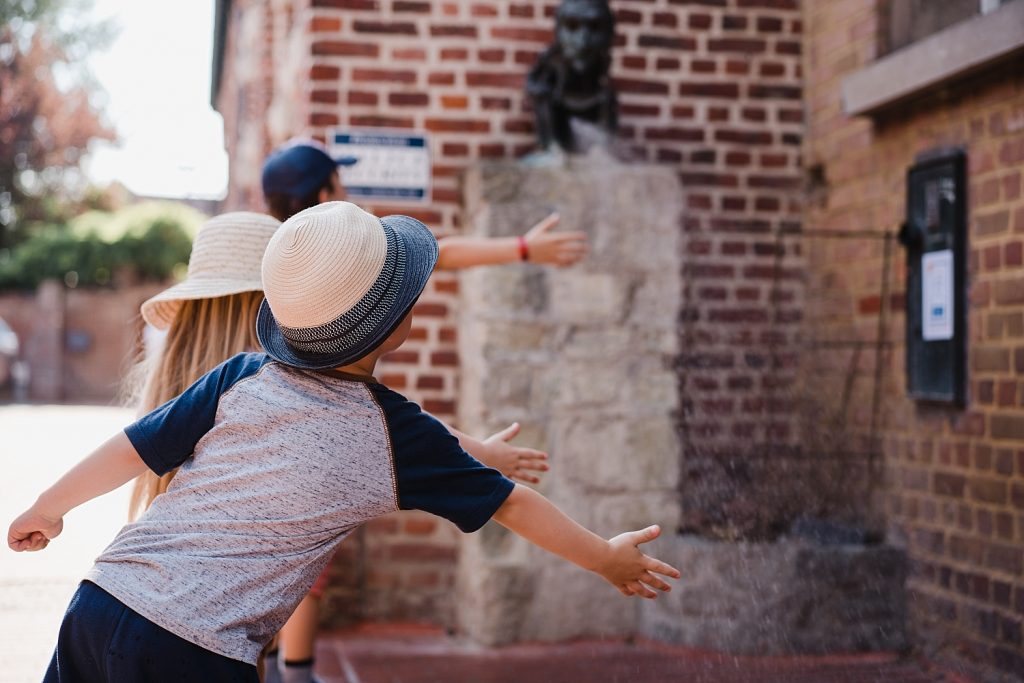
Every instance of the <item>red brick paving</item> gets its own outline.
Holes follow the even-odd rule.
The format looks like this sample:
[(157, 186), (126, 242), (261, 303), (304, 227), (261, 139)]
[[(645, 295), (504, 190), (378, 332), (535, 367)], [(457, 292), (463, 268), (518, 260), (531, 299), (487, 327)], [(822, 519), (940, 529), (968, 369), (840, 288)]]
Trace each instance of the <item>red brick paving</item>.
[(555, 645), (537, 644), (485, 648), (448, 636), (436, 630), (412, 628), (362, 629), (355, 632), (327, 634), (320, 641), (316, 671), (325, 683), (661, 683), (677, 681), (681, 683), (973, 683), (962, 676), (936, 670), (924, 664), (887, 653), (791, 657), (737, 657), (649, 642), (591, 641)]

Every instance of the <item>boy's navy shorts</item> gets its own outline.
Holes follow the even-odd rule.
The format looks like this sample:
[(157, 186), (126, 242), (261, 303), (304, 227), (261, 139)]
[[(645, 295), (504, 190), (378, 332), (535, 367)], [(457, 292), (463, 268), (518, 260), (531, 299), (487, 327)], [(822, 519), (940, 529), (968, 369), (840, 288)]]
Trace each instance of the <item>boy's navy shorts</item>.
[(185, 640), (160, 627), (132, 610), (95, 584), (87, 581), (81, 583), (71, 601), (60, 628), (57, 646), (44, 679), (44, 683), (73, 683), (110, 681), (119, 683), (177, 681), (231, 681), (258, 683), (259, 679), (255, 666), (217, 654)]

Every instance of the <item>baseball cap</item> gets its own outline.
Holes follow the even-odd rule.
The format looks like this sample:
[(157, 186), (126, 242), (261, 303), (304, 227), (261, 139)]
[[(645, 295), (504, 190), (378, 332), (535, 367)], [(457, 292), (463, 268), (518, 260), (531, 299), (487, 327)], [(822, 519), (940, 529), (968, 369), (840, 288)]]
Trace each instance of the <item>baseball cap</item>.
[(359, 160), (355, 157), (347, 156), (336, 158), (332, 157), (324, 145), (313, 139), (293, 139), (273, 151), (264, 162), (261, 177), (262, 188), (265, 196), (271, 194), (283, 194), (298, 198), (306, 197), (324, 185), (325, 180), (333, 174), (337, 166), (351, 166)]

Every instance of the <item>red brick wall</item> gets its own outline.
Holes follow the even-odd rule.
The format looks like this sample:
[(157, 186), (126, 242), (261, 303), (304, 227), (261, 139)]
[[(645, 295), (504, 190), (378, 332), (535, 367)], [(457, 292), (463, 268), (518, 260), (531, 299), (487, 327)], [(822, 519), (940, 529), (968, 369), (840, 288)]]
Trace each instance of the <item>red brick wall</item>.
[[(707, 531), (742, 504), (751, 488), (730, 486), (727, 463), (755, 452), (764, 443), (792, 436), (772, 403), (751, 399), (789, 380), (781, 348), (794, 339), (799, 287), (793, 282), (777, 282), (784, 260), (794, 256), (771, 236), (778, 228), (799, 226), (800, 146), (802, 141), (801, 70), (801, 19), (797, 0), (620, 0), (611, 3), (619, 19), (613, 73), (620, 92), (622, 138), (633, 143), (640, 158), (678, 168), (688, 206), (687, 309), (682, 313), (686, 352), (679, 365), (686, 406), (680, 428), (703, 447), (683, 453), (693, 490), (685, 492), (688, 527)], [(411, 213), (443, 235), (462, 229), (460, 172), (481, 159), (518, 156), (533, 149), (532, 115), (523, 94), (525, 72), (552, 37), (554, 1), (538, 0), (499, 2), (396, 0), (311, 0), (293, 10), (293, 40), (308, 45), (308, 59), (295, 74), (305, 95), (292, 109), (294, 128), (263, 140), (274, 145), (292, 134), (324, 135), (329, 126), (413, 129), (430, 132), (433, 158), (433, 195), (425, 207), (369, 205), (369, 211)], [(378, 369), (384, 380), (445, 419), (454, 416), (458, 362), (455, 341), (458, 280), (440, 273), (423, 299), (412, 340)], [(423, 535), (378, 530), (364, 536), (370, 564), (361, 581), (388, 568), (417, 567), (395, 579), (385, 571), (379, 582), (401, 596), (425, 594), (410, 581), (438, 586), (421, 604), (443, 606), (422, 616), (449, 621), (448, 587), (457, 539), (449, 524)], [(265, 101), (256, 84), (233, 81), (246, 59), (261, 59), (262, 45), (241, 48), (236, 35), (246, 12), (260, 12), (265, 2), (234, 2), (219, 108), (225, 115), (230, 146), (250, 144), (237, 132), (288, 84), (276, 79)], [(229, 206), (252, 205), (254, 174), (232, 153)], [(415, 614), (408, 604), (396, 611)]]
[[(807, 4), (808, 165), (820, 165), (824, 181), (807, 213), (806, 225), (825, 230), (893, 230), (902, 222), (905, 209), (905, 173), (919, 152), (941, 146), (962, 146), (968, 158), (969, 280), (969, 402), (964, 410), (915, 404), (906, 397), (903, 336), (904, 252), (898, 248), (892, 268), (894, 316), (888, 332), (895, 343), (884, 358), (883, 448), (886, 468), (884, 511), (888, 516), (890, 540), (905, 545), (911, 558), (910, 607), (916, 640), (941, 653), (1007, 672), (1024, 673), (1022, 626), (1024, 615), (1024, 385), (1018, 380), (1024, 368), (1024, 194), (1024, 83), (1020, 61), (973, 76), (968, 84), (952, 87), (876, 121), (843, 115), (839, 90), (843, 76), (872, 61), (879, 50), (877, 6), (873, 0), (842, 0)], [(882, 264), (880, 241), (819, 240), (809, 258), (811, 285), (817, 294), (810, 314), (819, 337), (874, 338)], [(839, 372), (818, 375), (820, 395), (839, 395), (848, 376)], [(868, 362), (856, 384), (864, 406), (873, 369)], [(849, 352), (833, 366), (849, 368)], [(853, 412), (862, 427), (868, 416)]]

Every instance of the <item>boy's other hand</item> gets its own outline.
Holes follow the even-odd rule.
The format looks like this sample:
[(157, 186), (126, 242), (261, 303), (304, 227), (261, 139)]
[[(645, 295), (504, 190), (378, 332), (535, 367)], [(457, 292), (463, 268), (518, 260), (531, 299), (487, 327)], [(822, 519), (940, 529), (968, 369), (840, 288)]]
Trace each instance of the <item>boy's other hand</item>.
[(586, 234), (580, 231), (559, 233), (550, 232), (560, 223), (560, 217), (558, 213), (553, 213), (533, 226), (525, 235), (529, 262), (539, 264), (563, 266), (570, 266), (580, 260), (588, 251)]
[(18, 517), (11, 525), (8, 532), (8, 546), (16, 552), (41, 550), (47, 546), (50, 541), (61, 533), (63, 526), (63, 520), (59, 517), (54, 519), (36, 511), (34, 507), (30, 509)]
[(482, 441), (487, 450), (486, 457), (488, 465), (498, 470), (507, 477), (527, 483), (539, 483), (540, 479), (530, 472), (543, 472), (548, 470), (549, 466), (546, 462), (548, 456), (544, 452), (528, 448), (514, 446), (509, 443), (520, 431), (519, 422), (513, 424)]
[(651, 541), (660, 536), (660, 528), (655, 525), (641, 530), (621, 534), (608, 541), (609, 548), (608, 559), (595, 570), (613, 585), (624, 595), (654, 599), (657, 595), (652, 588), (666, 592), (671, 590), (671, 586), (655, 574), (660, 574), (677, 580), (681, 575), (679, 571), (666, 563), (646, 555), (637, 547), (641, 544)]

